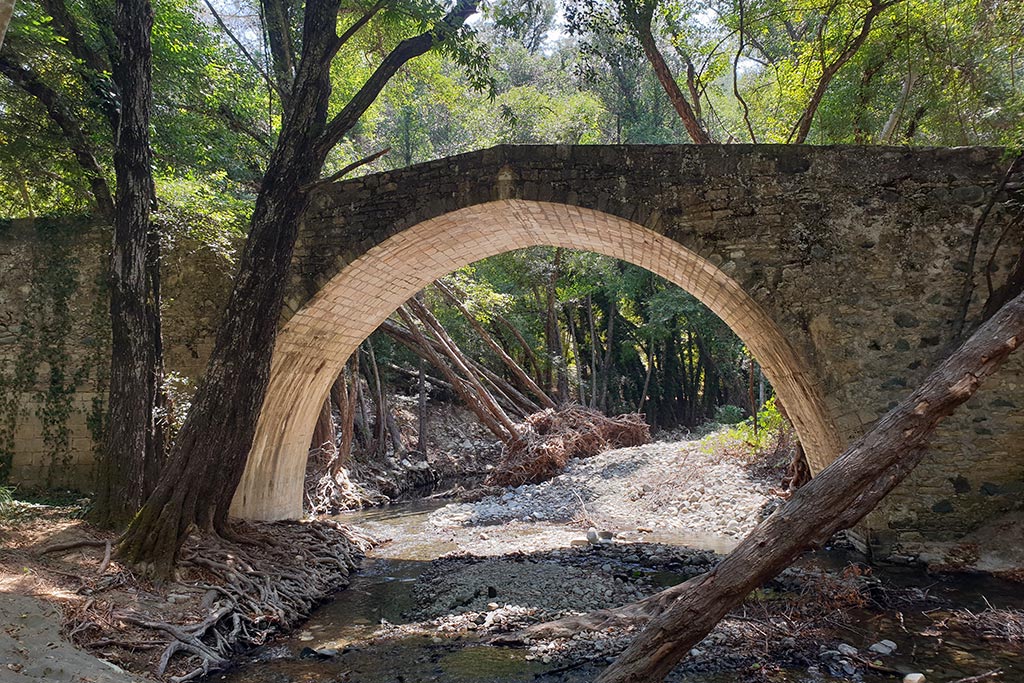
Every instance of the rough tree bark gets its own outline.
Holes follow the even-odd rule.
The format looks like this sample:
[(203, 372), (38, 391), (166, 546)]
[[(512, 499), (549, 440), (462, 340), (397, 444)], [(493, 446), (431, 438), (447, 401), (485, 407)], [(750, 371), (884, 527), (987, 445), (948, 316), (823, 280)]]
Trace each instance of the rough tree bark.
[(107, 429), (93, 520), (104, 526), (124, 526), (141, 506), (154, 484), (161, 454), (157, 450), (161, 444), (153, 408), (159, 389), (159, 324), (154, 324), (154, 314), (159, 317), (158, 302), (149, 302), (157, 281), (153, 270), (159, 267), (158, 253), (153, 253), (155, 235), (151, 232), (150, 211), (154, 200), (149, 131), (152, 98), (150, 37), (154, 16), (149, 0), (118, 0), (115, 28), (121, 52), (113, 67), (113, 77), (120, 94), (120, 111), (114, 160), (117, 183), (113, 240), (109, 271), (112, 347)]
[(633, 605), (533, 627), (524, 635), (563, 635), (581, 628), (592, 629), (653, 619), (626, 650), (597, 680), (601, 683), (647, 683), (663, 680), (679, 661), (744, 597), (788, 566), (805, 550), (825, 543), (833, 534), (856, 523), (912, 471), (927, 453), (927, 441), (940, 422), (975, 393), (984, 379), (996, 372), (1009, 355), (1024, 342), (1024, 293), (1007, 303), (925, 379), (921, 386), (894, 408), (825, 470), (796, 492), (790, 500), (756, 528), (715, 569)]
[(170, 576), (183, 540), (193, 527), (230, 536), (226, 522), (230, 503), (242, 475), (269, 380), (270, 363), (300, 216), (319, 177), (328, 153), (359, 119), (394, 74), (410, 60), (427, 52), (461, 26), (477, 10), (473, 0), (461, 0), (437, 25), (422, 34), (402, 41), (388, 54), (346, 106), (328, 121), (331, 62), (342, 44), (381, 9), (379, 3), (338, 35), (339, 0), (310, 0), (306, 3), (302, 33), (302, 54), (290, 92), (290, 102), (283, 115), (280, 134), (258, 194), (238, 272), (208, 366), (160, 481), (119, 544), (118, 555), (156, 576)]

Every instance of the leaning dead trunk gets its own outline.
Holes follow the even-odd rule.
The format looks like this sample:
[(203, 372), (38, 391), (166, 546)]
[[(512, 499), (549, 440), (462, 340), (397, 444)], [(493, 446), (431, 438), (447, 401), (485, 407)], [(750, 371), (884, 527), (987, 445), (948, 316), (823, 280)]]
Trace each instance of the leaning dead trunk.
[(431, 342), (417, 326), (411, 314), (403, 307), (398, 307), (397, 311), (414, 339), (415, 348), (424, 354), (427, 360), (442, 373), (460, 399), (495, 436), (506, 443), (513, 440), (515, 432), (507, 428), (504, 424), (484, 401), (479, 388), (472, 385), (448, 365)]
[(475, 394), (478, 401), (491, 415), (496, 422), (507, 432), (511, 440), (515, 440), (516, 428), (512, 420), (497, 402), (492, 394), (483, 385), (476, 373), (470, 368), (472, 361), (465, 355), (436, 318), (425, 305), (412, 298), (407, 304), (427, 329), (431, 330), (447, 356), (458, 371), (460, 376), (469, 386)]
[(512, 373), (519, 383), (539, 399), (541, 408), (555, 408), (555, 402), (529, 376), (525, 371), (485, 329), (450, 288), (439, 279), (433, 285), (452, 306), (456, 307), (482, 340), (490, 347)]
[(647, 683), (664, 679), (679, 661), (734, 607), (750, 592), (783, 570), (807, 549), (823, 544), (835, 533), (856, 523), (909, 474), (927, 453), (927, 441), (940, 422), (975, 393), (983, 380), (993, 373), (1024, 340), (1024, 293), (1005, 305), (962, 346), (941, 364), (913, 394), (894, 408), (832, 464), (794, 494), (787, 503), (757, 527), (715, 569), (636, 604), (528, 629), (527, 634), (561, 635), (582, 628), (593, 629), (654, 618), (629, 647), (598, 679), (601, 683)]

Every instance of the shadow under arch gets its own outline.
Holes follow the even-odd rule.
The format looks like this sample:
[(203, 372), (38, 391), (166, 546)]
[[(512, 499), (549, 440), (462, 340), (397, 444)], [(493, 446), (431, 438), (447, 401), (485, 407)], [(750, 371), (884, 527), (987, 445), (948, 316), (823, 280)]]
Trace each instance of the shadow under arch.
[(243, 518), (268, 520), (301, 518), (303, 482), (309, 444), (320, 406), (347, 357), (401, 304), (432, 281), (476, 260), (521, 248), (541, 245), (590, 251), (629, 262), (649, 270), (688, 291), (720, 317), (752, 350), (785, 406), (803, 443), (812, 471), (816, 474), (840, 453), (841, 440), (819, 384), (806, 361), (790, 343), (774, 320), (732, 279), (708, 261), (677, 242), (630, 221), (610, 214), (566, 204), (505, 198), (471, 206), (422, 221), (384, 240), (347, 265), (312, 297), (279, 331), (273, 355), (270, 379), (246, 469), (232, 504), (232, 514)]

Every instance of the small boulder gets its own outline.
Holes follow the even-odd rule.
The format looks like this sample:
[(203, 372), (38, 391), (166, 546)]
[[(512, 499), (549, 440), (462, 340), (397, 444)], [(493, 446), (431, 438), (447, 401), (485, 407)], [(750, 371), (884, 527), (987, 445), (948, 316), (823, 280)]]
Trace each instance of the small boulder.
[(897, 648), (896, 644), (892, 641), (888, 640), (882, 640), (871, 645), (868, 649), (870, 652), (885, 656), (892, 654)]
[(837, 649), (841, 654), (849, 657), (858, 655), (858, 649), (846, 643), (840, 643), (837, 647)]
[(905, 675), (903, 679), (903, 683), (926, 683), (926, 679), (923, 673), (910, 673)]

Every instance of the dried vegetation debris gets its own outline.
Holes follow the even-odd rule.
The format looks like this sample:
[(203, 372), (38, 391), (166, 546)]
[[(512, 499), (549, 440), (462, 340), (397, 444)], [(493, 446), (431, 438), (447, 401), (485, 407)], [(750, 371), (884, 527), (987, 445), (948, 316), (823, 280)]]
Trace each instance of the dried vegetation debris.
[(1024, 644), (1024, 610), (1012, 609), (1002, 609), (989, 606), (984, 610), (976, 612), (966, 609), (956, 610), (945, 620), (945, 624), (972, 630), (978, 633), (987, 640), (1003, 641), (1016, 644)]
[(527, 483), (539, 483), (558, 475), (571, 459), (588, 458), (610, 449), (641, 445), (650, 442), (650, 429), (643, 415), (634, 413), (608, 417), (597, 411), (579, 406), (569, 406), (558, 409), (547, 409), (530, 415), (522, 422), (517, 439), (505, 446), (501, 461), (485, 480), (487, 486), (517, 486)]
[[(470, 412), (454, 404), (430, 404), (428, 408), (429, 442), (427, 454), (415, 449), (418, 444), (418, 420), (410, 397), (390, 396), (390, 403), (395, 406), (394, 419), (402, 439), (403, 451), (395, 453), (393, 442), (387, 441), (366, 452), (357, 444), (353, 446), (353, 452), (342, 465), (335, 460), (340, 456), (337, 448), (314, 448), (310, 450), (305, 476), (304, 495), (304, 509), (309, 516), (332, 515), (344, 511), (388, 504), (416, 489), (432, 486), (447, 480), (481, 477), (493, 467), (501, 452), (501, 444)], [(340, 424), (335, 426), (340, 439)]]

